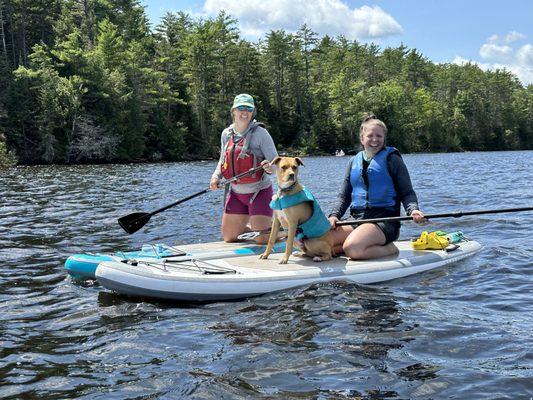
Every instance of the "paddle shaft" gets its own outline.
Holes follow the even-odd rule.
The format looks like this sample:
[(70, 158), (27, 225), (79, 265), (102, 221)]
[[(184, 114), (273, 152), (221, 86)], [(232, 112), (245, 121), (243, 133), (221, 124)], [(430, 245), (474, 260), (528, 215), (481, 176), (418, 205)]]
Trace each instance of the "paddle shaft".
[[(452, 217), (456, 218), (464, 216), (473, 215), (492, 214), (501, 213), (518, 212), (529, 211), (533, 210), (533, 207), (520, 207), (522, 208), (499, 209), (488, 210), (470, 211), (458, 211), (446, 213), (434, 214), (429, 214), (423, 215), (427, 219)], [(337, 222), (335, 226), (352, 225), (359, 225), (365, 223), (372, 223), (392, 221), (397, 221), (412, 220), (412, 216), (399, 216), (397, 217), (389, 217), (369, 219), (353, 220), (346, 220)]]
[(192, 199), (206, 193), (211, 189), (208, 188), (198, 192), (190, 195), (175, 202), (149, 213), (152, 216), (168, 209), (175, 206)]
[[(498, 213), (516, 212), (529, 211), (533, 210), (533, 207), (521, 207), (523, 208), (501, 209), (491, 210), (469, 211), (463, 212), (459, 211), (437, 214), (429, 214), (425, 215), (425, 219), (452, 217), (456, 218), (469, 215), (493, 214)], [(397, 221), (412, 220), (412, 216), (399, 216), (397, 217), (389, 217), (369, 219), (337, 221), (336, 226), (353, 225), (359, 225), (365, 223), (373, 223), (391, 221)], [(270, 233), (270, 228), (262, 231), (257, 231), (247, 232), (238, 236), (239, 239), (247, 240), (251, 240), (260, 235)]]
[[(176, 201), (177, 202), (172, 203), (150, 213), (148, 213), (152, 216), (168, 209), (182, 203), (192, 199), (196, 197), (206, 193), (212, 189), (207, 188), (206, 189)], [(245, 176), (250, 175), (264, 168), (260, 166), (250, 169), (249, 170), (236, 175), (230, 179), (220, 182), (219, 186), (224, 186), (232, 183)]]
[[(150, 219), (154, 215), (199, 196), (211, 190), (210, 188), (206, 188), (206, 189), (183, 198), (161, 208), (149, 213), (137, 212), (129, 214), (118, 219), (119, 224), (127, 233), (131, 234), (136, 232), (144, 226)], [(263, 169), (262, 165), (257, 167), (250, 169), (231, 178), (220, 183), (220, 185), (227, 185), (245, 176), (250, 175), (262, 169)]]

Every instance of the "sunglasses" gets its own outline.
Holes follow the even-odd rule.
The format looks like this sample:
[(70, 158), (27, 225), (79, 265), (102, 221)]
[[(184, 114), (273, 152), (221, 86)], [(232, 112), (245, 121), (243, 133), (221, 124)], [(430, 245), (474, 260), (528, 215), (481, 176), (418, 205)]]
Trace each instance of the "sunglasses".
[(238, 111), (244, 111), (253, 112), (254, 108), (249, 106), (245, 106), (241, 105), (236, 107)]

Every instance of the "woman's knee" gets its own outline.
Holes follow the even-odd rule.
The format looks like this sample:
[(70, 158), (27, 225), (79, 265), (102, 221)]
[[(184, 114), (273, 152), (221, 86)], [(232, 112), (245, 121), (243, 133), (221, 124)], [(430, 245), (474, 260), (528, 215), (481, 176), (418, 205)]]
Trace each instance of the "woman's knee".
[(222, 220), (221, 232), (224, 241), (228, 243), (239, 241), (238, 236), (246, 231), (246, 227), (248, 220), (248, 215), (232, 214), (228, 214), (224, 213)]
[(272, 217), (261, 215), (256, 215), (251, 217), (250, 218), (250, 226), (253, 231), (262, 231), (271, 228), (272, 222)]
[(223, 235), (223, 241), (227, 243), (231, 243), (239, 241), (238, 240), (237, 236), (233, 235)]
[(229, 243), (235, 242), (239, 240), (237, 236), (244, 232), (241, 232), (236, 230), (231, 227), (229, 229), (227, 226), (223, 226), (222, 229), (222, 235), (224, 242)]
[(399, 250), (393, 242), (392, 242), (385, 245), (384, 246), (388, 254), (386, 255), (397, 255), (399, 252)]
[(354, 242), (350, 243), (345, 242), (342, 247), (343, 249), (344, 254), (348, 257), (353, 259), (364, 258), (366, 249), (364, 246), (359, 243)]

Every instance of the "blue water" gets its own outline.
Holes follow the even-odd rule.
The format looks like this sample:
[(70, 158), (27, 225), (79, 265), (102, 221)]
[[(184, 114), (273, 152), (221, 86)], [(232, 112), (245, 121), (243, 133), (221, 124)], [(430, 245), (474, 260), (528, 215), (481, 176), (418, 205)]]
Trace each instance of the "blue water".
[[(211, 241), (220, 239), (221, 192), (209, 193), (153, 217), (143, 230), (131, 236), (121, 230), (115, 219), (134, 210), (151, 211), (205, 188), (215, 164), (211, 162), (136, 165), (21, 167), (0, 172), (0, 398), (13, 399), (155, 399), (193, 398), (206, 399), (529, 399), (533, 394), (533, 249), (531, 235), (533, 212), (486, 215), (435, 220), (422, 229), (460, 231), (483, 244), (484, 249), (474, 257), (453, 266), (378, 285), (358, 285), (339, 282), (319, 284), (247, 300), (198, 305), (132, 300), (109, 293), (94, 283), (76, 284), (66, 276), (62, 263), (72, 253), (137, 249), (145, 242), (174, 244)], [(521, 152), (426, 154), (404, 156), (424, 212), (431, 213), (533, 206), (533, 151)], [(324, 210), (331, 209), (348, 157), (305, 158), (300, 180), (317, 196)], [(405, 222), (400, 237), (407, 238), (419, 234), (423, 227)]]

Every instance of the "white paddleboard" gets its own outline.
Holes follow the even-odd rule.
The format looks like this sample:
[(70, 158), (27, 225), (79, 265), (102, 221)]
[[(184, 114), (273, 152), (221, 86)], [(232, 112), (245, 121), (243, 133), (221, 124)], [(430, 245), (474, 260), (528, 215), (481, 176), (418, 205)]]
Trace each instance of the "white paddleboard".
[[(211, 301), (236, 299), (256, 296), (319, 282), (338, 280), (367, 284), (387, 281), (446, 266), (457, 262), (475, 254), (483, 247), (475, 241), (465, 241), (458, 243), (456, 250), (413, 250), (409, 241), (397, 241), (396, 245), (400, 250), (397, 256), (373, 260), (355, 261), (341, 256), (325, 262), (313, 262), (311, 258), (291, 256), (287, 265), (278, 264), (282, 254), (271, 254), (268, 260), (260, 260), (257, 255), (204, 260), (193, 260), (178, 262), (155, 260), (153, 262), (140, 260), (133, 263), (110, 261), (101, 262), (96, 269), (96, 277), (99, 283), (110, 290), (127, 295), (184, 301)], [(226, 244), (217, 242), (190, 246), (190, 251), (194, 251), (195, 247), (223, 249)]]

